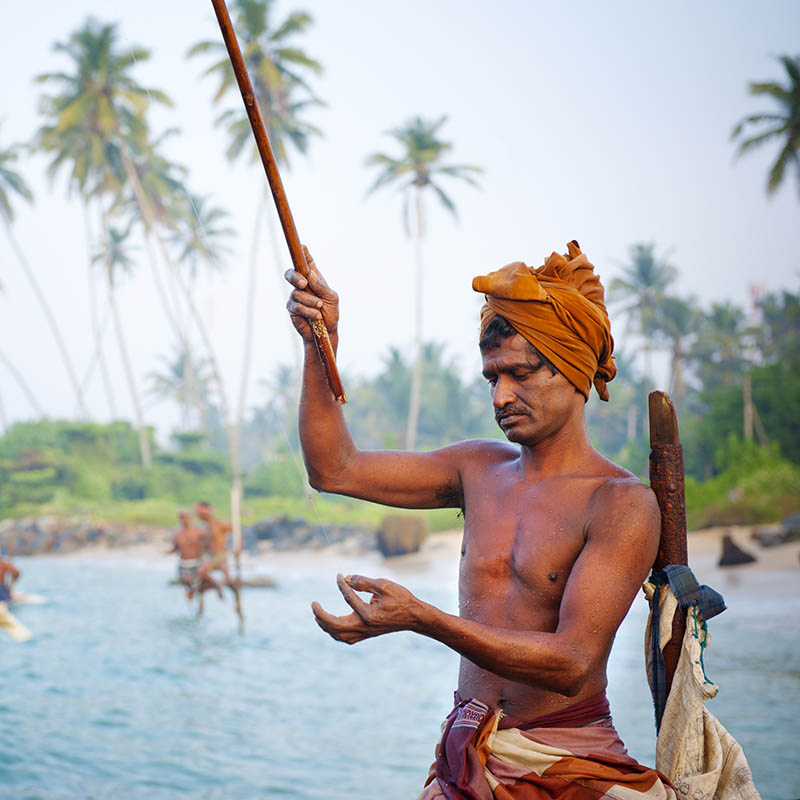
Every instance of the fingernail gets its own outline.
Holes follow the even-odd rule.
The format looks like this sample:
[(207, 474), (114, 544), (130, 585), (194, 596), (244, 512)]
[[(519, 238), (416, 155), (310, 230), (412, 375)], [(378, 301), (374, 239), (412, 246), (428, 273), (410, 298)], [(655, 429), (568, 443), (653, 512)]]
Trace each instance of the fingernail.
[(323, 304), (321, 301), (317, 301), (316, 303), (316, 307), (318, 308), (322, 308)]

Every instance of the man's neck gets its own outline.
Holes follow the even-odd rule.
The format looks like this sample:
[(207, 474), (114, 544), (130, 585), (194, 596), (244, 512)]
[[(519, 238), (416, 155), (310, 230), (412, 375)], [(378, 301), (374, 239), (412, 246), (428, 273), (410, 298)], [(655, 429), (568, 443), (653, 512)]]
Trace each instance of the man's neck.
[(521, 446), (520, 463), (523, 473), (528, 477), (534, 479), (572, 474), (579, 470), (595, 453), (589, 440), (582, 414), (579, 419), (574, 419), (553, 434), (534, 444)]

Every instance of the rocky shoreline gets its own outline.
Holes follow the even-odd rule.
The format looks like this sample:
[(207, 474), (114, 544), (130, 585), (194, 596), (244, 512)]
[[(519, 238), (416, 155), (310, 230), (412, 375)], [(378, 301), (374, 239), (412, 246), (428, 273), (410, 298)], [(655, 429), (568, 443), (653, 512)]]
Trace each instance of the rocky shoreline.
[[(144, 544), (151, 544), (169, 547), (175, 530), (167, 527), (133, 523), (117, 523), (93, 520), (64, 518), (54, 515), (0, 520), (0, 542), (5, 548), (11, 541), (14, 554), (29, 556), (47, 554), (70, 554), (85, 549), (122, 549)], [(378, 549), (376, 530), (363, 526), (342, 526), (313, 524), (303, 519), (279, 518), (264, 520), (243, 528), (244, 549), (253, 554), (261, 552), (321, 549), (333, 544), (344, 545), (354, 552), (365, 552)]]

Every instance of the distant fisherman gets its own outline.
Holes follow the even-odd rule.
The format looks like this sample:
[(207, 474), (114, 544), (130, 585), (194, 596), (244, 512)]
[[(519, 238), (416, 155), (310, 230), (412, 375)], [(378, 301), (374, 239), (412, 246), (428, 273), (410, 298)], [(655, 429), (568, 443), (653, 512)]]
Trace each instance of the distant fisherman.
[(200, 501), (196, 504), (195, 509), (197, 516), (206, 523), (208, 534), (208, 549), (210, 556), (208, 561), (200, 567), (199, 574), (201, 579), (212, 580), (211, 573), (216, 570), (221, 571), (225, 579), (225, 585), (231, 589), (235, 596), (237, 612), (241, 618), (241, 604), (238, 583), (231, 579), (228, 563), (228, 555), (226, 538), (232, 529), (230, 524), (214, 516), (212, 507), (209, 503)]
[(202, 610), (202, 592), (210, 588), (214, 588), (222, 598), (222, 591), (220, 586), (211, 576), (200, 576), (200, 570), (203, 564), (203, 558), (207, 545), (207, 534), (192, 525), (192, 518), (191, 513), (185, 510), (180, 512), (179, 519), (181, 526), (175, 535), (171, 552), (179, 553), (178, 579), (186, 588), (186, 597), (190, 602), (196, 595), (200, 596), (200, 610)]

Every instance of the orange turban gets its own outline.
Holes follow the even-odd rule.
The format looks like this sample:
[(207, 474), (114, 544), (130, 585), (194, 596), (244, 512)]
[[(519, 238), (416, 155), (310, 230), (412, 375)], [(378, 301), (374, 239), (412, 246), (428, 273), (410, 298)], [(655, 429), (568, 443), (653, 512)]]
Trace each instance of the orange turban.
[(487, 301), (481, 311), (481, 335), (495, 315), (505, 317), (514, 329), (540, 352), (588, 399), (592, 382), (602, 400), (608, 400), (607, 382), (613, 379), (617, 371), (612, 354), (614, 344), (604, 300), (604, 289), (592, 265), (574, 240), (568, 243), (568, 255), (552, 253), (541, 267), (534, 269), (521, 262), (515, 262), (485, 276), (474, 277), (472, 284), (473, 290), (484, 294)]

